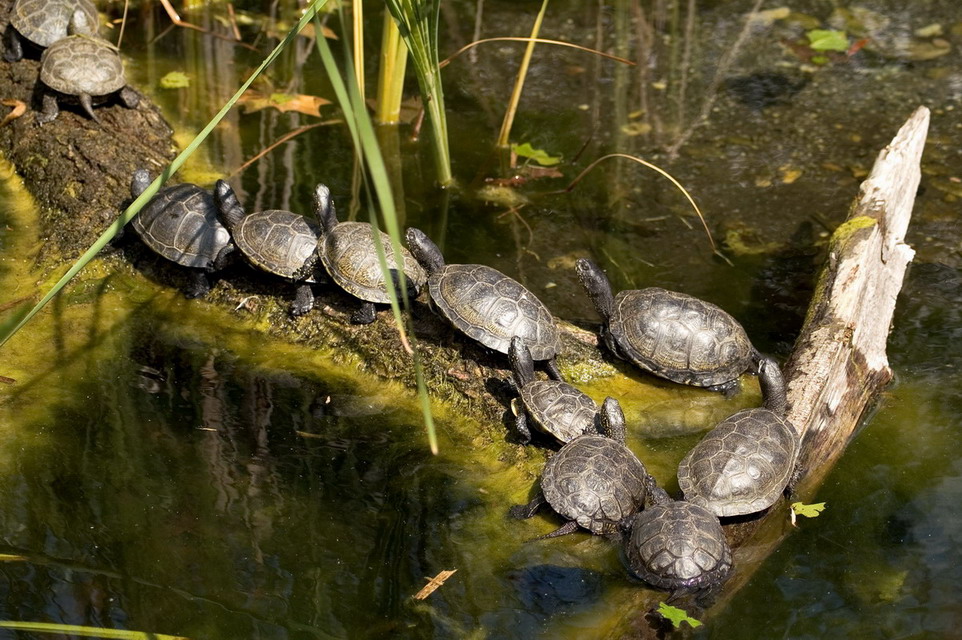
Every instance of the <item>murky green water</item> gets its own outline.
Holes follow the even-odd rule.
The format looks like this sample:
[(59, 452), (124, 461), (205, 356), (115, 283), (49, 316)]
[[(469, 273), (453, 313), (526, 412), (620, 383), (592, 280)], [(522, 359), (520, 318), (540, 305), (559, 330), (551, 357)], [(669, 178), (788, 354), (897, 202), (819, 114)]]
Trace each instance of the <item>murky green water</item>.
[[(497, 132), (519, 45), (484, 44), (474, 65), (465, 55), (445, 71), (458, 188), (440, 196), (431, 186), (432, 159), (403, 126), (396, 140), (404, 166), (405, 218), (442, 240), (448, 260), (490, 263), (529, 284), (558, 316), (588, 324), (595, 318), (570, 269), (574, 259), (588, 254), (605, 263), (618, 287), (657, 283), (716, 301), (743, 321), (759, 347), (784, 357), (802, 320), (822, 238), (841, 220), (865, 170), (918, 103), (933, 107), (932, 129), (910, 238), (920, 255), (902, 295), (890, 346), (897, 379), (815, 499), (829, 504), (822, 517), (802, 524), (700, 635), (720, 638), (955, 637), (961, 621), (962, 466), (955, 449), (962, 431), (959, 385), (962, 286), (958, 198), (961, 13), (948, 2), (867, 2), (848, 26), (869, 31), (874, 43), (857, 55), (805, 71), (792, 43), (806, 28), (829, 26), (833, 8), (824, 2), (791, 7), (802, 14), (755, 26), (725, 77), (750, 79), (721, 85), (705, 125), (694, 130), (675, 163), (658, 153), (695, 121), (721, 56), (738, 37), (749, 2), (705, 2), (692, 29), (692, 68), (684, 96), (679, 94), (684, 25), (664, 14), (647, 75), (572, 50), (537, 54), (512, 137), (566, 158), (565, 178), (531, 181), (521, 191), (530, 203), (513, 211), (478, 194), (498, 169), (486, 150)], [(558, 525), (547, 516), (519, 524), (503, 518), (508, 503), (525, 499), (531, 483), (520, 471), (489, 459), (455, 416), (440, 415), (441, 455), (429, 456), (416, 405), (407, 393), (338, 369), (327, 356), (272, 345), (163, 287), (96, 272), (3, 350), (0, 373), (18, 380), (0, 388), (0, 553), (18, 556), (0, 563), (0, 618), (137, 629), (199, 638), (598, 637), (621, 633), (619, 604), (632, 589), (613, 546), (584, 534), (537, 544), (523, 541)], [(125, 38), (131, 74), (187, 136), (207, 121), (257, 60), (230, 43), (167, 27), (159, 10), (138, 9)], [(324, 180), (346, 212), (353, 202), (352, 155), (344, 130), (332, 125), (311, 130), (267, 155), (234, 179), (250, 207), (307, 210), (313, 184)], [(658, 20), (658, 7), (625, 1), (603, 6), (553, 2), (542, 34), (636, 58), (635, 9)], [(263, 111), (229, 116), (190, 171), (204, 181), (229, 172), (292, 129), (318, 121), (303, 115)], [(0, 196), (0, 278), (11, 299), (31, 292), (32, 215), (7, 184)], [(609, 161), (570, 195), (552, 195), (592, 159), (614, 150), (656, 158), (693, 192), (733, 265), (717, 260), (681, 197), (666, 182), (636, 166)], [(306, 40), (270, 74), (276, 91), (329, 95)], [(524, 34), (536, 4), (485, 2), (480, 37)], [(631, 446), (657, 457), (654, 471), (663, 481), (694, 437), (649, 437), (636, 429)], [(472, 39), (477, 2), (445, 4), (446, 52)], [(459, 571), (423, 604), (410, 597), (443, 568)], [(190, 90), (160, 90), (158, 80), (169, 71), (187, 71)], [(227, 7), (216, 4), (187, 18), (214, 29)], [(758, 89), (761, 73), (783, 74), (785, 94)], [(914, 59), (942, 45), (950, 52), (928, 60)], [(935, 23), (942, 35), (912, 35)], [(236, 5), (260, 13), (259, 2)]]

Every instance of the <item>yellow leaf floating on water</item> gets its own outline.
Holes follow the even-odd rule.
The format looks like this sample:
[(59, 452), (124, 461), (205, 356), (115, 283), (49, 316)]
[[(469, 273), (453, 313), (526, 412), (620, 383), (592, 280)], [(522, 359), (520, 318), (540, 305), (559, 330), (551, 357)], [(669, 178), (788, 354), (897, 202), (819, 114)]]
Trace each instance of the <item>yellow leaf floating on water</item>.
[(434, 577), (429, 579), (428, 583), (413, 597), (418, 600), (424, 600), (442, 585), (444, 584), (446, 580), (456, 573), (457, 569), (452, 570), (443, 570)]
[(164, 89), (178, 89), (190, 87), (190, 80), (188, 75), (181, 71), (172, 71), (162, 77), (159, 82), (160, 87)]
[(331, 102), (321, 97), (302, 94), (290, 94), (275, 92), (267, 94), (254, 89), (250, 89), (242, 95), (238, 101), (242, 105), (244, 113), (249, 113), (268, 108), (274, 108), (282, 112), (293, 111), (313, 116), (320, 117), (320, 107)]

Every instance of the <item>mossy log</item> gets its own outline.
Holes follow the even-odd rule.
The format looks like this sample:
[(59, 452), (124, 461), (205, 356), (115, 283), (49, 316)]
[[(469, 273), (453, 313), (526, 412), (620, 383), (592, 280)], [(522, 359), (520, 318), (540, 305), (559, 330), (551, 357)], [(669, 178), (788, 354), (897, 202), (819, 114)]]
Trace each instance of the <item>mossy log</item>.
[[(806, 474), (799, 489), (802, 497), (822, 480), (843, 451), (861, 417), (891, 377), (884, 351), (895, 300), (912, 250), (902, 243), (919, 177), (919, 162), (929, 114), (921, 108), (880, 156), (847, 223), (835, 234), (830, 255), (804, 328), (786, 367), (791, 419), (805, 435), (801, 456)], [(0, 128), (0, 150), (17, 170), (41, 208), (43, 246), (39, 265), (42, 270), (60, 269), (90, 245), (129, 199), (129, 177), (136, 168), (161, 168), (172, 158), (171, 128), (147, 99), (131, 111), (117, 103), (98, 107), (103, 127), (91, 121), (78, 110), (64, 110), (56, 121), (41, 126), (36, 122), (38, 61), (28, 59), (11, 65), (0, 60), (0, 98), (23, 102), (29, 109)], [(204, 304), (221, 305), (264, 329), (265, 339), (320, 346), (376, 376), (415, 388), (412, 358), (405, 352), (392, 318), (383, 312), (372, 326), (356, 327), (347, 321), (355, 306), (351, 298), (328, 287), (318, 291), (317, 311), (295, 320), (287, 315), (288, 300), (277, 297), (278, 287), (241, 272), (223, 277)], [(431, 396), (479, 422), (501, 424), (506, 405), (504, 385), (506, 358), (483, 349), (456, 333), (419, 303), (415, 310), (415, 330)], [(777, 544), (785, 528), (785, 509), (779, 508), (747, 527), (732, 528), (738, 569), (722, 598), (730, 597)], [(595, 335), (562, 321), (562, 371), (611, 371), (610, 357), (600, 351)], [(105, 258), (111, 268), (130, 270), (181, 288), (187, 278), (132, 242), (128, 247)], [(626, 619), (619, 632), (648, 636), (657, 633), (643, 614), (664, 595), (640, 589), (625, 606)], [(524, 447), (504, 445), (503, 432), (493, 454), (508, 459), (528, 456)], [(12, 0), (0, 0), (1, 31)]]

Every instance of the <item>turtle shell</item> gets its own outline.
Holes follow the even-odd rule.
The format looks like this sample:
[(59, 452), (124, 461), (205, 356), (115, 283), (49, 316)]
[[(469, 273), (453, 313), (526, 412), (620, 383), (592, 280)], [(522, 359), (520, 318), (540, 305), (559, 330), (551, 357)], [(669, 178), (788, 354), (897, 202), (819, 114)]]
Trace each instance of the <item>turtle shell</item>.
[(625, 540), (625, 555), (631, 571), (644, 581), (656, 587), (669, 590), (707, 588), (725, 580), (732, 570), (732, 554), (718, 518), (705, 508), (683, 501), (671, 501), (646, 508), (632, 519), (630, 536)]
[[(341, 222), (329, 233), (324, 235), (319, 253), (321, 261), (332, 279), (347, 292), (361, 300), (377, 303), (391, 303), (375, 247), (373, 234), (374, 229), (369, 223), (355, 222)], [(406, 249), (402, 247), (403, 269), (409, 285), (419, 290), (427, 280), (426, 272)], [(391, 238), (386, 233), (380, 232), (382, 245), (385, 249), (388, 269), (396, 269), (397, 265), (391, 248)]]
[(234, 241), (240, 251), (256, 266), (270, 273), (293, 280), (303, 280), (309, 276), (314, 263), (318, 241), (318, 228), (312, 225), (301, 215), (286, 210), (266, 210), (245, 215), (234, 230)]
[(568, 383), (555, 380), (537, 380), (524, 385), (520, 391), (521, 400), (528, 414), (540, 429), (554, 436), (563, 443), (569, 442), (575, 438), (593, 429), (598, 407), (590, 397)]
[(226, 227), (218, 221), (216, 204), (210, 192), (192, 184), (179, 184), (161, 190), (140, 212), (131, 223), (134, 229), (146, 244), (158, 254), (182, 266), (209, 269), (220, 252), (232, 241)]
[(685, 456), (678, 468), (679, 485), (687, 500), (705, 507), (720, 517), (734, 516), (758, 512), (772, 505), (783, 492), (792, 475), (799, 446), (799, 437), (790, 423), (768, 409), (755, 408), (738, 412), (718, 424)]
[[(71, 33), (80, 33), (92, 36), (96, 35), (98, 23), (97, 10), (89, 0), (16, 0), (10, 13), (10, 24), (26, 39), (41, 47), (48, 47), (54, 43), (65, 38)], [(75, 11), (82, 14), (83, 22), (73, 22)]]
[(715, 305), (685, 294), (653, 287), (640, 290), (625, 290), (616, 295), (608, 327), (609, 337), (617, 346), (621, 355), (640, 367), (677, 383), (706, 387), (720, 385), (733, 380), (751, 367), (754, 350), (748, 337), (741, 325), (727, 313)]
[(643, 464), (626, 446), (605, 436), (589, 434), (576, 437), (547, 461), (541, 481), (541, 488), (546, 500), (557, 513), (596, 534), (616, 533), (621, 520), (641, 508), (647, 493), (645, 480), (647, 473)]
[(126, 83), (122, 61), (115, 48), (104, 41), (90, 37), (77, 35), (64, 38), (52, 44), (41, 56), (40, 80), (47, 86), (54, 90), (67, 95), (79, 95), (102, 96), (118, 91), (124, 87)]
[(427, 279), (431, 298), (439, 312), (465, 334), (495, 351), (507, 353), (513, 336), (520, 336), (529, 349), (533, 360), (548, 360), (556, 355), (558, 348), (558, 332), (553, 316), (539, 299), (519, 282), (486, 265), (456, 264), (445, 266)]

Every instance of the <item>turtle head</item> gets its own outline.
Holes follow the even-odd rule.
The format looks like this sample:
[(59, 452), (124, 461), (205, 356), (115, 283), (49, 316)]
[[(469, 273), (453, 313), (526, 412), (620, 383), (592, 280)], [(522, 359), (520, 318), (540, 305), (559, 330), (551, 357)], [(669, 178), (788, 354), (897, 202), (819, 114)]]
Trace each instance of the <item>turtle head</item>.
[(626, 439), (625, 426), (625, 418), (619, 402), (615, 399), (611, 397), (607, 397), (603, 403), (600, 413), (600, 419), (601, 433), (607, 437), (624, 445)]
[(515, 383), (519, 390), (527, 384), (535, 380), (534, 366), (531, 354), (529, 349), (524, 343), (521, 337), (515, 336), (511, 341), (508, 354), (510, 363), (514, 374)]
[(214, 189), (214, 197), (218, 212), (218, 216), (222, 222), (231, 232), (244, 217), (245, 213), (233, 189), (226, 181), (221, 179), (216, 182)]
[(315, 214), (321, 224), (324, 233), (330, 233), (338, 223), (335, 207), (331, 196), (331, 192), (329, 187), (321, 183), (316, 186), (314, 193), (314, 208)]
[(132, 196), (135, 198), (139, 197), (148, 187), (151, 183), (150, 173), (145, 169), (138, 169), (132, 175), (130, 188)]
[(406, 239), (408, 248), (412, 255), (430, 276), (444, 268), (444, 258), (436, 244), (422, 231), (412, 227), (407, 229), (406, 234)]
[(609, 321), (614, 305), (614, 299), (609, 281), (604, 273), (597, 264), (588, 259), (582, 258), (577, 261), (576, 270), (579, 280), (589, 296), (598, 312), (602, 317), (605, 324)]
[(765, 408), (780, 416), (784, 416), (787, 411), (787, 394), (784, 379), (778, 363), (772, 358), (768, 356), (762, 356), (759, 360), (758, 369), (759, 381)]

